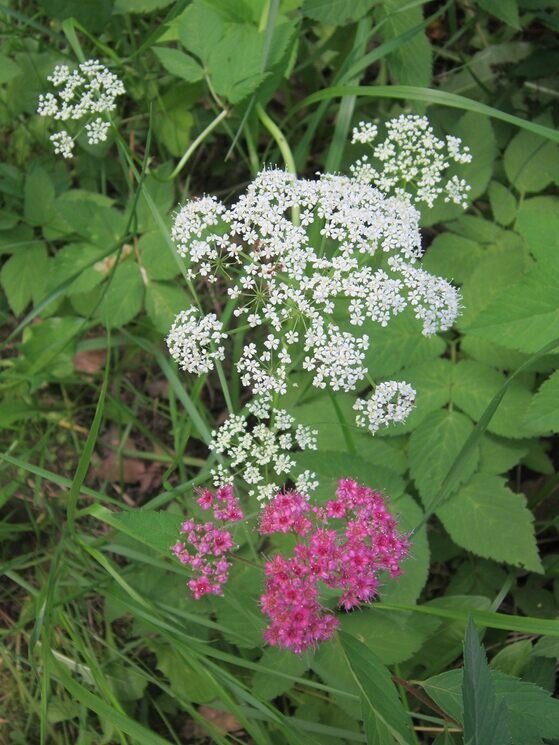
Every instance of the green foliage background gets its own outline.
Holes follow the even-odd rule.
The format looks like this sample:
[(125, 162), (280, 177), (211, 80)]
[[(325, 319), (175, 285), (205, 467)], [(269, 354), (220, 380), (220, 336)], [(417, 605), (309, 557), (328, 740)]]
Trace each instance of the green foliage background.
[[(555, 0), (449, 0), (445, 3), (395, 0), (14, 0), (0, 7), (0, 288), (0, 441), (0, 498), (2, 534), (0, 736), (13, 743), (169, 743), (173, 742), (336, 743), (340, 742), (523, 745), (559, 741), (559, 707), (553, 696), (559, 647), (558, 457), (555, 435), (559, 430), (559, 136), (557, 132), (559, 3)], [(453, 331), (425, 339), (412, 317), (402, 313), (387, 329), (372, 326), (368, 366), (374, 379), (406, 379), (418, 390), (417, 408), (407, 422), (369, 437), (349, 427), (352, 399), (299, 389), (289, 402), (298, 421), (318, 428), (320, 451), (299, 455), (298, 467), (317, 471), (325, 493), (342, 473), (385, 492), (415, 538), (403, 579), (386, 587), (378, 604), (343, 617), (341, 635), (314, 653), (298, 657), (261, 646), (263, 620), (257, 607), (262, 576), (248, 562), (236, 564), (226, 597), (195, 603), (183, 590), (186, 575), (167, 556), (193, 487), (208, 477), (208, 434), (224, 410), (217, 385), (179, 376), (162, 347), (162, 336), (189, 299), (168, 230), (177, 202), (207, 192), (232, 200), (264, 164), (284, 165), (290, 146), (297, 173), (344, 170), (361, 152), (349, 143), (351, 127), (362, 119), (385, 119), (407, 110), (426, 112), (439, 131), (460, 136), (472, 151), (472, 205), (465, 214), (452, 205), (438, 205), (424, 214), (425, 267), (462, 287), (463, 311)], [(82, 145), (70, 164), (51, 156), (48, 124), (34, 112), (54, 63), (100, 57), (126, 81), (120, 129), (131, 156), (114, 139), (101, 146)], [(469, 617), (485, 636), (489, 664), (471, 624), (463, 644)]]

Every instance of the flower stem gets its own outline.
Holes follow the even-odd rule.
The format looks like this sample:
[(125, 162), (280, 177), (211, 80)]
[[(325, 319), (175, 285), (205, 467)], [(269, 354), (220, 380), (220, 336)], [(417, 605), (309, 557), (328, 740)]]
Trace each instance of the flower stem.
[(176, 178), (187, 162), (199, 146), (211, 133), (220, 123), (224, 119), (228, 116), (230, 110), (224, 108), (218, 115), (198, 136), (190, 145), (173, 171), (169, 176), (164, 179), (166, 181), (170, 181)]

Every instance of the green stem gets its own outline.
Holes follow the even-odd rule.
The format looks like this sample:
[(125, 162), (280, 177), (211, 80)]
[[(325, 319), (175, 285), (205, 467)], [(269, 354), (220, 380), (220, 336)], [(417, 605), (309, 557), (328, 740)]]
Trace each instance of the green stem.
[(170, 175), (163, 180), (170, 181), (175, 179), (190, 158), (199, 146), (221, 122), (221, 121), (227, 117), (229, 113), (229, 109), (223, 109), (218, 115), (198, 136), (190, 145), (187, 149), (176, 167)]
[(264, 127), (266, 128), (277, 144), (285, 163), (286, 169), (296, 177), (297, 173), (294, 158), (288, 143), (283, 133), (277, 125), (266, 112), (260, 103), (256, 103), (255, 109), (258, 116)]

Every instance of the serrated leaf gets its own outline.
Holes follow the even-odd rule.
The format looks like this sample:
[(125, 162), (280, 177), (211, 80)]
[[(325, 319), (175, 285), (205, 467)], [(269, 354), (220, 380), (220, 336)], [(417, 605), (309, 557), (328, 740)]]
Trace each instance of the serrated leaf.
[(524, 423), (527, 428), (534, 433), (542, 434), (546, 434), (554, 432), (559, 432), (559, 371), (557, 371), (545, 381), (533, 398), (524, 418)]
[(526, 499), (523, 494), (512, 492), (501, 477), (485, 473), (477, 473), (445, 503), (437, 511), (437, 515), (455, 543), (477, 555), (515, 566), (519, 566), (537, 572), (542, 572), (534, 531), (533, 516), (526, 504)]
[(484, 254), (484, 249), (480, 244), (468, 238), (449, 232), (444, 232), (436, 237), (425, 253), (422, 262), (423, 268), (432, 273), (453, 281), (462, 285), (474, 271)]
[(344, 632), (339, 632), (340, 641), (352, 674), (361, 694), (363, 719), (368, 743), (372, 745), (388, 745), (393, 742), (402, 745), (410, 745), (413, 741), (413, 733), (410, 720), (400, 700), (388, 671), (373, 652), (361, 642)]
[(178, 313), (189, 305), (189, 299), (187, 294), (182, 287), (168, 283), (158, 282), (149, 282), (146, 287), (145, 301), (146, 307), (146, 311), (157, 329), (164, 334), (168, 333), (174, 319)]
[(172, 254), (167, 243), (162, 235), (160, 230), (153, 230), (142, 235), (138, 242), (138, 249), (140, 253), (141, 264), (145, 270), (150, 280), (169, 280), (173, 279), (180, 274), (180, 262), (184, 262), (181, 258)]
[(154, 52), (165, 69), (173, 75), (191, 83), (199, 81), (203, 78), (203, 70), (197, 61), (189, 55), (176, 49), (160, 47), (153, 47)]
[(465, 164), (457, 164), (454, 169), (459, 177), (465, 179), (471, 185), (471, 190), (468, 195), (468, 202), (481, 196), (486, 190), (493, 171), (493, 166), (497, 153), (497, 146), (493, 129), (490, 119), (467, 111), (459, 120), (453, 129), (452, 134), (461, 138), (465, 145), (470, 148), (472, 159), (471, 163)]
[(49, 222), (54, 206), (55, 194), (54, 185), (50, 176), (42, 167), (36, 167), (28, 172), (25, 179), (24, 194), (24, 216), (26, 221), (33, 226), (41, 226)]
[[(234, 104), (239, 102), (255, 91), (266, 76), (262, 69), (262, 65), (264, 42), (264, 34), (260, 32), (252, 25), (232, 24), (225, 28), (224, 34), (220, 42), (210, 53), (208, 60), (208, 67), (215, 90)], [(244, 53), (239, 54), (241, 48)]]
[[(397, 83), (404, 85), (427, 87), (431, 85), (432, 71), (432, 49), (426, 35), (422, 32), (416, 34), (387, 56), (388, 66)], [(423, 12), (421, 6), (403, 6), (400, 0), (381, 0), (377, 13), (380, 38), (385, 42), (400, 36), (410, 29), (415, 27), (423, 22)]]
[[(473, 429), (473, 424), (465, 415), (456, 411), (442, 410), (431, 413), (413, 432), (410, 439), (409, 452), (410, 472), (415, 482), (426, 510), (436, 495), (450, 467)], [(477, 445), (467, 458), (462, 469), (460, 483), (466, 481), (476, 469), (479, 459), (479, 451)]]
[(503, 294), (499, 295), (490, 305), (478, 315), (467, 330), (484, 339), (527, 353), (536, 352), (555, 338), (559, 327), (559, 306), (556, 301), (559, 294), (559, 268), (555, 270), (542, 266), (536, 266)]
[(559, 198), (552, 196), (539, 196), (523, 201), (519, 207), (515, 228), (524, 238), (532, 254), (540, 261), (544, 261), (554, 266), (559, 266)]
[(4, 265), (0, 273), (0, 280), (7, 297), (9, 305), (15, 315), (19, 315), (32, 299), (38, 299), (42, 294), (46, 278), (48, 263), (48, 256), (46, 248), (42, 243), (36, 243), (26, 247), (21, 251), (11, 256)]
[(316, 21), (326, 24), (338, 26), (347, 24), (358, 19), (362, 16), (376, 4), (379, 0), (303, 0), (302, 11), (304, 15)]
[(502, 183), (493, 180), (489, 186), (488, 193), (491, 207), (495, 220), (501, 225), (506, 226), (510, 225), (515, 218), (517, 210), (517, 203), (513, 194)]
[(101, 319), (110, 329), (124, 325), (134, 318), (141, 311), (144, 294), (144, 283), (138, 266), (135, 262), (128, 260), (118, 266), (99, 306), (98, 314)]
[(488, 473), (499, 474), (506, 473), (521, 460), (528, 451), (528, 446), (525, 440), (520, 442), (512, 440), (508, 440), (488, 434), (484, 434), (480, 440), (480, 459), (479, 470)]
[(181, 516), (173, 513), (160, 511), (148, 511), (136, 510), (128, 512), (112, 512), (100, 507), (92, 514), (99, 519), (150, 548), (165, 556), (171, 556), (170, 549), (179, 538), (180, 528), (182, 520)]
[[(452, 402), (477, 422), (492, 399), (499, 391), (505, 383), (506, 377), (491, 367), (472, 361), (460, 361), (453, 368)], [(532, 397), (530, 391), (520, 383), (513, 381), (509, 387), (503, 399), (488, 425), (487, 430), (495, 434), (511, 438), (520, 438), (531, 434), (523, 426), (523, 420), (528, 410)]]
[(464, 644), (464, 663), (462, 685), (462, 692), (464, 715), (464, 742), (470, 745), (509, 745), (511, 738), (509, 720), (507, 707), (504, 701), (497, 702), (494, 683), (487, 662), (485, 651), (480, 643), (474, 623), (470, 618)]
[[(259, 662), (264, 668), (272, 669), (285, 674), (300, 677), (308, 669), (309, 663), (306, 655), (296, 655), (286, 650), (269, 647), (264, 652)], [(269, 701), (286, 692), (292, 687), (293, 682), (287, 678), (276, 676), (264, 671), (257, 671), (253, 678), (252, 689), (256, 696), (261, 700)]]
[[(551, 697), (548, 692), (531, 683), (520, 680), (497, 671), (491, 671), (491, 676), (494, 683), (497, 701), (505, 700), (510, 717), (512, 740), (513, 745), (540, 744), (543, 738), (550, 739), (559, 739), (559, 701)], [(459, 722), (463, 722), (463, 712), (461, 691), (462, 683), (462, 670), (452, 670), (424, 681), (422, 686), (431, 698), (451, 716)]]
[(526, 131), (520, 131), (512, 139), (504, 153), (503, 161), (505, 172), (510, 182), (521, 194), (541, 191), (556, 179), (559, 172), (559, 146), (552, 142), (546, 141), (536, 135)]
[(475, 0), (478, 6), (495, 17), (503, 21), (510, 26), (516, 29), (520, 29), (520, 25), (517, 0), (498, 0), (498, 3), (493, 0)]

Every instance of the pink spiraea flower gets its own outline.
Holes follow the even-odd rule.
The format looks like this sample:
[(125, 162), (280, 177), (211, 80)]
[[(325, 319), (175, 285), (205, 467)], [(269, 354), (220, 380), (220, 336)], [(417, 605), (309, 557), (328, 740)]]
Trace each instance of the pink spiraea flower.
[(269, 644), (300, 653), (319, 642), (331, 638), (338, 626), (338, 619), (320, 603), (320, 582), (333, 590), (340, 590), (339, 605), (346, 610), (371, 601), (378, 592), (379, 574), (386, 570), (393, 578), (401, 573), (400, 564), (409, 551), (409, 539), (397, 530), (397, 521), (388, 511), (382, 495), (349, 479), (341, 479), (335, 497), (323, 507), (312, 506), (304, 495), (297, 492), (280, 493), (264, 508), (259, 531), (264, 534), (290, 532), (301, 537), (289, 559), (279, 554), (265, 564), (266, 586), (261, 601), (262, 610), (270, 622), (264, 637)]
[[(226, 557), (227, 552), (233, 547), (233, 539), (230, 531), (223, 527), (218, 527), (215, 521), (199, 522), (188, 518), (181, 526), (181, 533), (186, 537), (172, 546), (171, 550), (183, 564), (190, 566), (195, 576), (186, 584), (197, 600), (207, 594), (223, 595), (223, 586), (228, 580), (230, 564)], [(197, 502), (205, 510), (213, 510), (214, 520), (226, 523), (241, 521), (244, 516), (232, 487), (228, 485), (220, 488), (214, 494), (208, 490), (200, 491)]]

